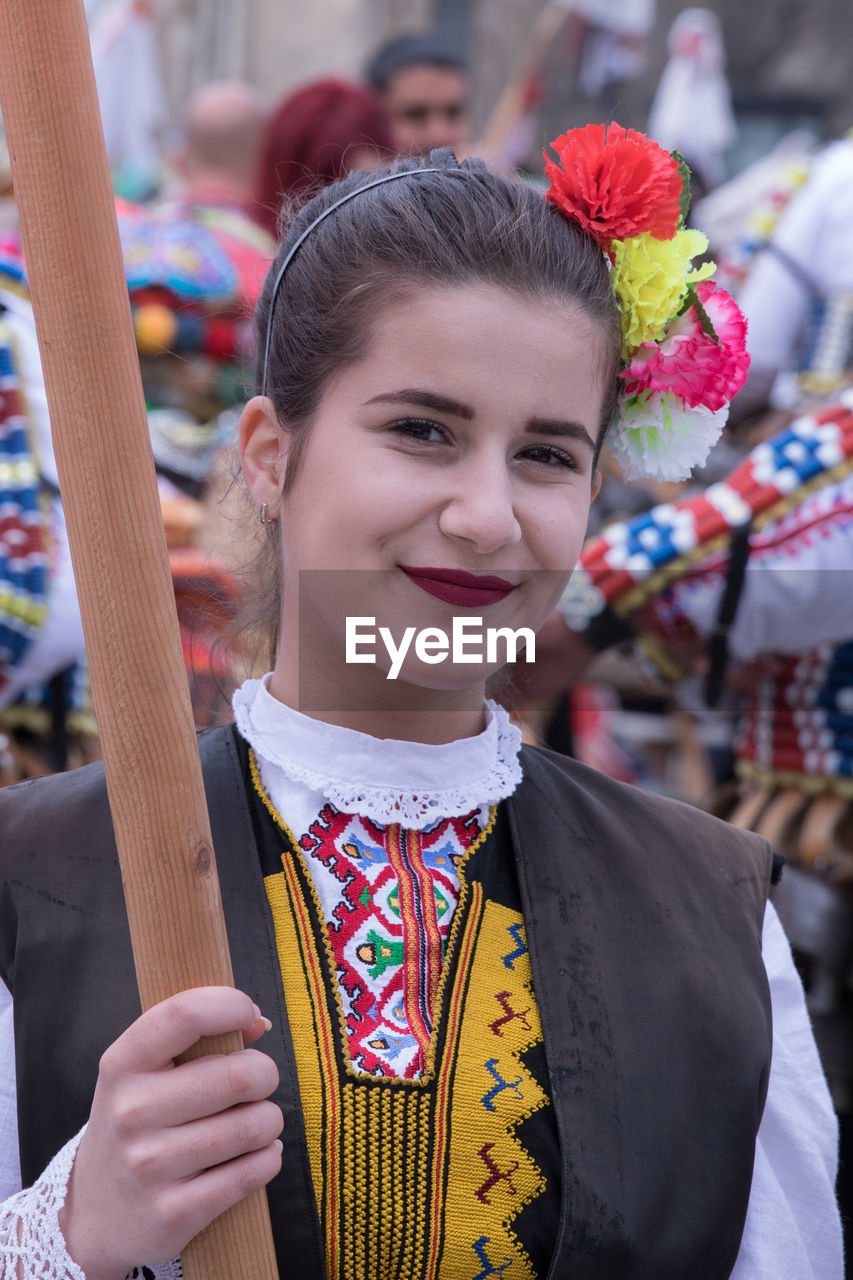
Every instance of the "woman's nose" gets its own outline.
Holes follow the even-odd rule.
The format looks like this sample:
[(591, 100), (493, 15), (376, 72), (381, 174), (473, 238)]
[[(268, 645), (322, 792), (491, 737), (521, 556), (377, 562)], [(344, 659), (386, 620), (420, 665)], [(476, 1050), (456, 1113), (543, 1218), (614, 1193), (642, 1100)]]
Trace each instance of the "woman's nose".
[(466, 540), (479, 554), (488, 555), (517, 544), (522, 539), (521, 527), (516, 513), (512, 481), (503, 459), (498, 463), (472, 459), (465, 467), (454, 468), (452, 491), (446, 498), (439, 515), (439, 527), (446, 536)]

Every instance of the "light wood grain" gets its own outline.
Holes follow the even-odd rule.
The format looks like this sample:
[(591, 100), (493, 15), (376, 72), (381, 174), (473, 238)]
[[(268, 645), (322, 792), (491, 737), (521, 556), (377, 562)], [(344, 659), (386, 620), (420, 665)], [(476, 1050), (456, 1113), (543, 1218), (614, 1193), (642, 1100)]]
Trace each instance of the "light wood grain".
[[(57, 462), (82, 615), (141, 996), (144, 1008), (188, 986), (233, 983), (233, 979), (175, 608), (82, 0), (0, 0), (0, 90), (45, 379)], [(183, 1255), (187, 1279), (272, 1280), (277, 1274), (265, 1195), (260, 1192), (218, 1220)], [(221, 1048), (240, 1048), (238, 1035)]]

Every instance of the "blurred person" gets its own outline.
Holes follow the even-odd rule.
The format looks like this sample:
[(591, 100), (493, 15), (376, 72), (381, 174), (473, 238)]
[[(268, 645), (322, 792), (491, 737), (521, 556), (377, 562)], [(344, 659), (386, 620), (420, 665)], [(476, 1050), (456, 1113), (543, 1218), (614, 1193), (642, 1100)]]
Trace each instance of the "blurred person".
[(155, 7), (151, 0), (105, 0), (92, 15), (91, 47), (105, 142), (116, 193), (129, 200), (144, 200), (154, 195), (162, 180), (163, 140), (169, 113), (158, 41)]
[(649, 112), (649, 130), (665, 147), (682, 152), (705, 191), (716, 186), (725, 178), (724, 156), (738, 134), (732, 109), (730, 88), (725, 73), (725, 53), (720, 21), (715, 13), (705, 8), (689, 8), (682, 11), (673, 23), (668, 36), (669, 60), (663, 72)]
[(374, 170), (391, 157), (394, 147), (391, 125), (382, 102), (370, 89), (342, 79), (329, 77), (312, 82), (285, 97), (271, 113), (262, 136), (256, 169), (254, 191), (256, 217), (271, 235), (275, 235), (282, 204), (291, 196), (312, 191), (345, 177), (349, 172)]
[(853, 137), (832, 143), (812, 159), (805, 182), (791, 193), (778, 220), (756, 254), (737, 298), (748, 322), (748, 347), (752, 361), (748, 385), (732, 404), (733, 417), (738, 419), (766, 404), (779, 409), (796, 410), (806, 394), (830, 395), (839, 392), (853, 359)]
[(470, 73), (466, 61), (437, 34), (408, 34), (387, 42), (378, 49), (366, 68), (366, 78), (371, 87), (380, 95), (391, 119), (396, 150), (403, 155), (428, 155), (433, 148), (448, 147), (459, 156), (470, 150), (472, 134)]
[(262, 99), (252, 87), (238, 80), (224, 80), (207, 83), (189, 98), (184, 111), (184, 143), (174, 159), (183, 186), (175, 197), (153, 207), (151, 215), (161, 222), (200, 224), (208, 229), (237, 272), (236, 292), (240, 304), (248, 312), (254, 307), (275, 246), (273, 240), (257, 222), (253, 213), (254, 180), (263, 127), (267, 114)]
[(86, 695), (85, 648), (53, 448), (34, 319), (22, 262), (11, 244), (0, 248), (0, 547), (0, 782), (96, 757), (94, 724)]
[(537, 636), (537, 663), (529, 671), (527, 696), (545, 696), (583, 681), (607, 678), (599, 656), (632, 642), (641, 667), (666, 683), (693, 718), (717, 703), (728, 684), (734, 773), (739, 780), (703, 797), (700, 806), (765, 837), (789, 862), (773, 898), (807, 980), (807, 1000), (824, 1066), (842, 1124), (840, 1203), (849, 1223), (853, 1192), (849, 1151), (853, 1136), (853, 988), (848, 977), (853, 956), (853, 596), (849, 579), (853, 558), (853, 394), (846, 392), (841, 403), (801, 416), (757, 446), (727, 478), (688, 501), (661, 505), (644, 515), (613, 525), (587, 543), (558, 610)]
[(222, 80), (208, 83), (191, 95), (184, 110), (184, 144), (175, 158), (175, 165), (184, 185), (182, 197), (187, 204), (201, 203), (238, 208), (247, 213), (251, 208), (258, 151), (267, 113), (260, 95), (249, 85), (237, 80)]

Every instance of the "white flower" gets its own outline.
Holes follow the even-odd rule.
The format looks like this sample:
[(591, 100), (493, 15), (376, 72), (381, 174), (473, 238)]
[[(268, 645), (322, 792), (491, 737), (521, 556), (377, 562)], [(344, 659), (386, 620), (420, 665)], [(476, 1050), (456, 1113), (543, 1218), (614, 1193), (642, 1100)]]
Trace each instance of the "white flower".
[(701, 408), (688, 408), (680, 398), (669, 393), (652, 392), (620, 400), (607, 440), (608, 447), (626, 476), (633, 480), (646, 478), (662, 481), (680, 481), (688, 478), (693, 468), (704, 463), (712, 446), (720, 436), (728, 415), (728, 405), (716, 412)]

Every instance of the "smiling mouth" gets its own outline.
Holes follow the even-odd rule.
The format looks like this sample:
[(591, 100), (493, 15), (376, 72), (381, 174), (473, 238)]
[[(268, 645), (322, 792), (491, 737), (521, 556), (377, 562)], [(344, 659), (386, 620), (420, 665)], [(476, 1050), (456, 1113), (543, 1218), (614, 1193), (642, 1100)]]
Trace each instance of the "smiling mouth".
[(508, 597), (517, 585), (504, 579), (489, 575), (477, 575), (458, 570), (427, 567), (413, 567), (399, 565), (408, 578), (427, 593), (447, 603), (462, 607), (483, 607), (498, 603)]

